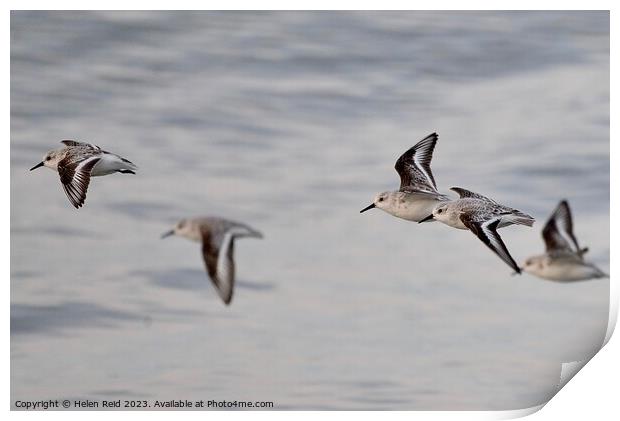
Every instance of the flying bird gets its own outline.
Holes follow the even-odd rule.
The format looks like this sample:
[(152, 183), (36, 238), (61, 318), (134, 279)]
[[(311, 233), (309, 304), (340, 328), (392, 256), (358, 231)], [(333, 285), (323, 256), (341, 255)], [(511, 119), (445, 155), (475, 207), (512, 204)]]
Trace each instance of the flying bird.
[(62, 186), (70, 202), (75, 208), (79, 208), (84, 204), (91, 177), (108, 175), (113, 173), (134, 174), (137, 168), (132, 162), (113, 153), (106, 151), (95, 145), (71, 140), (63, 140), (64, 147), (50, 151), (46, 154), (41, 162), (31, 168), (30, 171), (43, 166), (47, 167), (58, 172)]
[(362, 213), (373, 208), (378, 208), (394, 216), (411, 221), (419, 222), (433, 211), (438, 204), (451, 199), (447, 196), (438, 192), (430, 166), (434, 149), (438, 139), (437, 133), (432, 133), (420, 141), (399, 157), (395, 164), (395, 168), (400, 177), (401, 183), (398, 191), (388, 191), (377, 194), (370, 205), (360, 211)]
[(523, 266), (523, 271), (544, 279), (563, 282), (576, 281), (607, 277), (608, 275), (592, 264), (584, 261), (583, 256), (589, 249), (580, 247), (573, 232), (573, 225), (571, 211), (567, 201), (562, 199), (559, 203), (542, 230), (542, 236), (546, 247), (545, 254), (535, 256), (528, 258)]
[(235, 264), (233, 256), (234, 244), (235, 239), (246, 237), (263, 238), (261, 233), (244, 224), (216, 217), (199, 217), (182, 219), (169, 231), (161, 235), (163, 239), (174, 234), (194, 241), (202, 243), (202, 254), (208, 275), (218, 294), (225, 304), (229, 305), (232, 299), (235, 280)]
[(451, 190), (459, 194), (461, 198), (441, 204), (434, 209), (430, 215), (419, 222), (435, 219), (457, 229), (467, 229), (474, 233), (478, 238), (517, 273), (522, 272), (510, 254), (502, 239), (497, 232), (497, 229), (514, 224), (533, 226), (534, 218), (518, 210), (499, 204), (493, 200), (474, 192), (454, 186)]

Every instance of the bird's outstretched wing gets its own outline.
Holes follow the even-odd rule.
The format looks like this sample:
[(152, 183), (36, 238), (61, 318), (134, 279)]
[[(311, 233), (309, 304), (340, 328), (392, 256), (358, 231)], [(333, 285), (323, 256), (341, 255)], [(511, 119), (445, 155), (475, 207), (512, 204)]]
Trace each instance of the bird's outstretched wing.
[(84, 204), (89, 183), (91, 170), (99, 161), (101, 157), (95, 156), (91, 156), (81, 160), (75, 157), (67, 156), (58, 162), (58, 171), (63, 188), (67, 196), (74, 207), (79, 208)]
[(232, 231), (228, 231), (224, 236), (209, 236), (209, 238), (203, 238), (203, 243), (202, 252), (208, 274), (220, 297), (226, 305), (230, 304), (233, 295), (235, 276), (235, 267), (233, 258), (234, 244), (234, 235)]
[(571, 211), (567, 201), (563, 199), (557, 206), (544, 227), (542, 233), (543, 238), (545, 242), (547, 252), (568, 251), (579, 254), (585, 253), (586, 249), (581, 250), (576, 238), (573, 233), (573, 227)]
[(430, 166), (434, 149), (438, 139), (437, 133), (432, 133), (423, 139), (400, 156), (396, 162), (395, 168), (401, 178), (400, 191), (406, 191), (437, 192), (436, 184)]
[(220, 297), (226, 305), (229, 305), (232, 299), (235, 280), (235, 265), (233, 257), (234, 245), (234, 239), (242, 237), (248, 237), (263, 238), (261, 233), (243, 224), (227, 221), (217, 218), (208, 218), (212, 223), (220, 226), (218, 227), (205, 227), (202, 231), (202, 251), (204, 260), (208, 274)]
[(481, 222), (474, 220), (466, 214), (462, 214), (460, 218), (464, 225), (471, 231), (488, 247), (506, 263), (517, 273), (521, 273), (521, 270), (516, 263), (510, 254), (501, 238), (497, 232), (497, 228), (501, 218), (497, 217)]

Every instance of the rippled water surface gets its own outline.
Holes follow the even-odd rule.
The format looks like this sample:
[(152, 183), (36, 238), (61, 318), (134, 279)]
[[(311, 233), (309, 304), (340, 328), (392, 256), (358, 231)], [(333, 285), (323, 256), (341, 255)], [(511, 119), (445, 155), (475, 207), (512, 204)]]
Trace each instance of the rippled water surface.
[[(560, 198), (571, 201), (579, 240), (592, 248), (588, 259), (609, 270), (609, 15), (605, 13), (135, 13), (13, 12), (11, 18), (11, 399), (168, 399), (269, 400), (279, 409), (514, 409), (532, 406), (549, 398), (559, 380), (561, 362), (583, 359), (598, 350), (607, 327), (609, 285), (607, 280), (569, 284), (546, 282), (527, 275), (518, 277), (471, 234), (435, 223), (421, 225), (399, 220), (377, 210), (359, 214), (377, 192), (398, 188), (398, 178), (392, 166), (399, 154), (433, 130), (440, 134), (432, 168), (441, 191), (461, 185), (536, 216), (535, 228), (509, 227), (501, 232), (516, 261), (544, 250), (539, 229)], [(203, 214), (219, 215), (246, 222), (265, 233), (265, 240), (240, 240), (236, 247), (238, 283), (232, 306), (224, 307), (205, 275), (198, 245), (178, 238), (158, 239), (180, 217)], [(140, 174), (94, 178), (84, 209), (72, 209), (54, 172), (27, 170), (66, 138), (90, 141), (137, 162)]]

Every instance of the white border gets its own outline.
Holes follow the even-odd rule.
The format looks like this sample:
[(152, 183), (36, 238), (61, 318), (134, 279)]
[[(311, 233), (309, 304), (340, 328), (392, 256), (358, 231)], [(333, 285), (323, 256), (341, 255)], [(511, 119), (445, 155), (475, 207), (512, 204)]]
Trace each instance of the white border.
[[(88, 2), (88, 9), (117, 10), (145, 9), (150, 10), (183, 10), (214, 9), (237, 10), (241, 9), (330, 10), (374, 9), (393, 10), (465, 10), (469, 9), (512, 10), (577, 10), (586, 9), (611, 10), (611, 91), (615, 94), (614, 76), (617, 72), (617, 45), (613, 41), (618, 20), (612, 1), (595, 1), (582, 2), (572, 1), (558, 2), (525, 0), (500, 2), (494, 1), (436, 1), (432, 2), (384, 0), (380, 2), (319, 0), (290, 2), (267, 0), (256, 2), (234, 0), (205, 2), (201, 1), (179, 0), (174, 2), (152, 1), (139, 1), (97, 0)], [(585, 366), (584, 370), (555, 397), (550, 402), (547, 408), (533, 416), (543, 420), (601, 419), (618, 419), (620, 414), (617, 398), (619, 365), (620, 346), (616, 337)], [(381, 412), (380, 417), (406, 419), (505, 419), (525, 416), (537, 411), (540, 407), (514, 411), (486, 412)], [(211, 412), (207, 414), (200, 412), (185, 412), (181, 414), (169, 412), (129, 412), (113, 414), (122, 418), (163, 419), (180, 416), (201, 419), (206, 416), (213, 418), (237, 419), (252, 414), (253, 418), (268, 420), (291, 416), (292, 412)], [(8, 1), (6, 12), (3, 16), (4, 40), (3, 46), (5, 63), (9, 63), (10, 35), (10, 9), (84, 9), (86, 5), (83, 1), (57, 1), (52, 4), (46, 1), (20, 1)], [(4, 282), (5, 298), (8, 303), (2, 325), (6, 340), (2, 351), (5, 368), (4, 373), (9, 373), (10, 367), (9, 343), (10, 339), (10, 292), (10, 235), (3, 245), (6, 278)], [(85, 414), (78, 412), (23, 412), (11, 411), (9, 417), (44, 417), (54, 419), (83, 418)], [(605, 342), (609, 341), (617, 320), (618, 308), (618, 285), (612, 276), (610, 296), (610, 319)], [(356, 413), (296, 412), (295, 417), (304, 418), (353, 416), (362, 420), (374, 417), (375, 413)], [(614, 142), (611, 142), (611, 215), (617, 208), (617, 188), (615, 194), (613, 189), (618, 172), (618, 164), (614, 150)], [(3, 122), (7, 139), (10, 139), (9, 114), (10, 86), (6, 83)], [(10, 376), (6, 375), (3, 390), (5, 399), (2, 403), (6, 412), (10, 410)], [(6, 195), (10, 198), (10, 164), (4, 167), (3, 187)], [(614, 238), (617, 234), (618, 224), (611, 220), (611, 256), (614, 256)], [(579, 371), (583, 364), (567, 364), (567, 371), (563, 371), (564, 380), (571, 379), (569, 369)], [(97, 419), (108, 419), (110, 414), (98, 412), (89, 412), (87, 417)], [(5, 82), (9, 80), (10, 73), (8, 64), (2, 67)], [(5, 206), (2, 210), (5, 220), (9, 220), (10, 206)], [(5, 156), (10, 156), (10, 142), (6, 141), (4, 146)], [(610, 260), (610, 273), (616, 273), (615, 260)], [(613, 138), (615, 123), (611, 119), (611, 137)], [(613, 96), (610, 115), (615, 117)]]
[(432, 2), (417, 0), (348, 1), (344, 0), (317, 0), (313, 1), (299, 0), (294, 2), (279, 0), (265, 0), (252, 2), (247, 0), (213, 0), (209, 1), (191, 0), (164, 1), (158, 0), (147, 1), (143, 0), (129, 0), (125, 1), (113, 0), (106, 1), (98, 0), (92, 0), (87, 3), (75, 0), (58, 0), (52, 3), (40, 0), (25, 0), (19, 1), (9, 0), (7, 10), (13, 9), (18, 10), (98, 10), (613, 10), (613, 2), (608, 0), (573, 1), (569, 0), (562, 2), (543, 0), (504, 1), (500, 3), (492, 0), (472, 0), (465, 2), (454, 0), (437, 0)]

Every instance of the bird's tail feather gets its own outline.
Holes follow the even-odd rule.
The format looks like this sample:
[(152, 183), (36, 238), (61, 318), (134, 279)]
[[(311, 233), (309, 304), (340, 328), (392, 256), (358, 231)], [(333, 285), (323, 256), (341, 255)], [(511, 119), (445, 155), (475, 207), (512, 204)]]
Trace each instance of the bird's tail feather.
[(534, 224), (535, 220), (532, 216), (526, 214), (519, 211), (517, 211), (512, 214), (506, 216), (505, 219), (506, 219), (515, 224), (520, 225), (524, 225), (530, 227)]
[(134, 163), (124, 158), (121, 158), (122, 162), (126, 165), (123, 166), (127, 167), (123, 169), (126, 169), (136, 171), (138, 168)]
[(260, 232), (246, 225), (242, 225), (240, 230), (237, 231), (236, 234), (237, 237), (247, 237), (263, 239), (263, 234)]
[(597, 268), (596, 268), (598, 272), (596, 275), (596, 278), (609, 278), (609, 274), (608, 274)]
[(252, 229), (248, 235), (250, 237), (252, 237), (262, 239), (264, 237), (262, 233), (258, 231)]
[(577, 254), (580, 256), (582, 256), (586, 254), (589, 250), (588, 246), (583, 248), (577, 251)]

